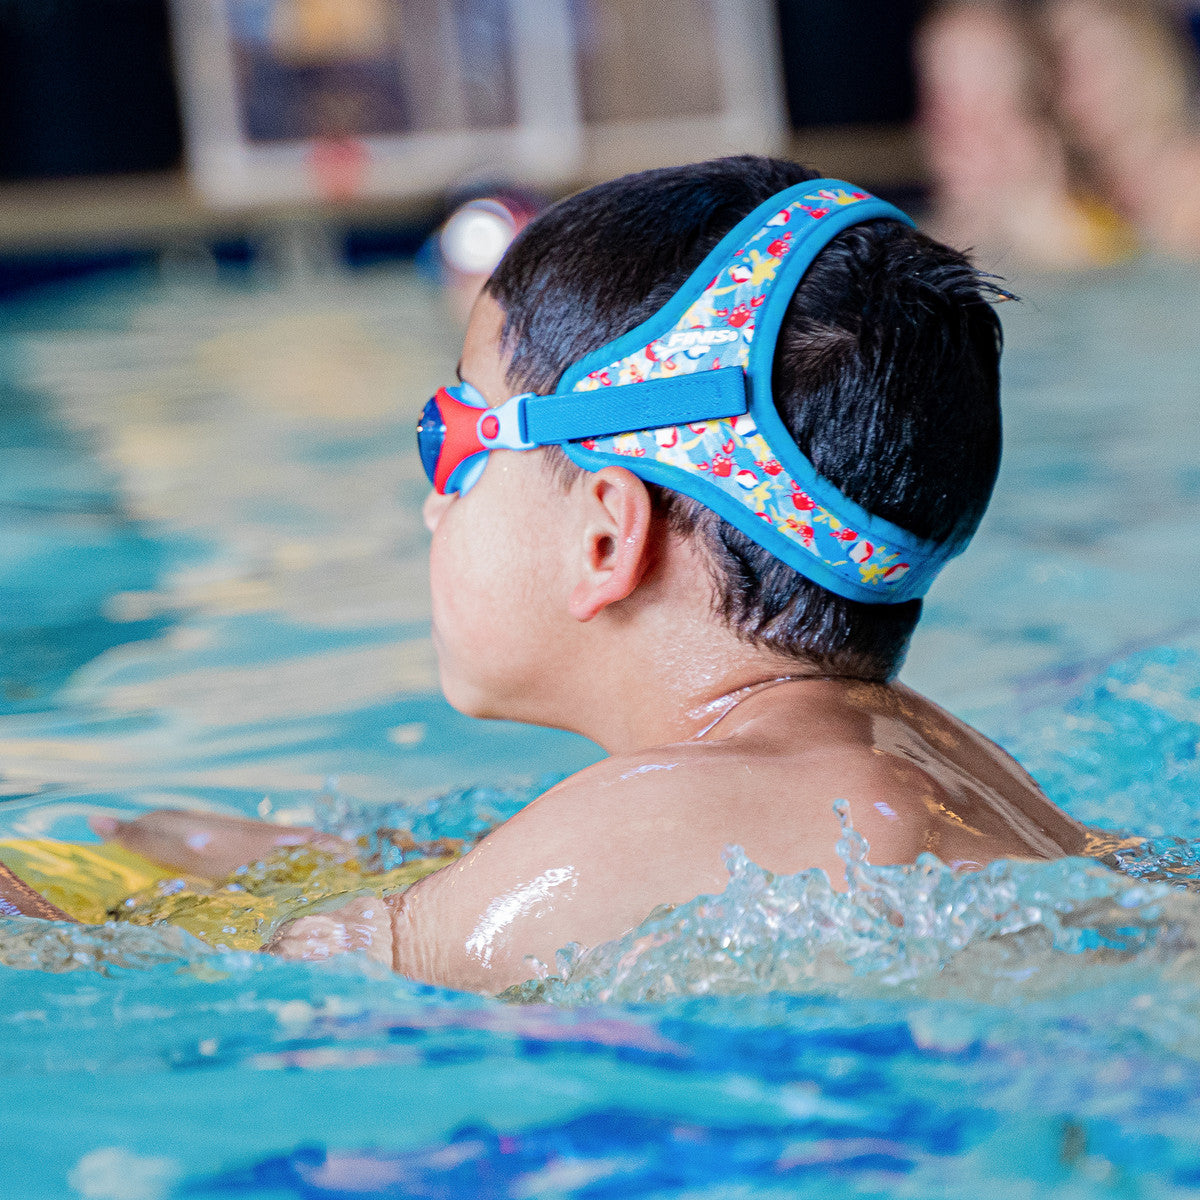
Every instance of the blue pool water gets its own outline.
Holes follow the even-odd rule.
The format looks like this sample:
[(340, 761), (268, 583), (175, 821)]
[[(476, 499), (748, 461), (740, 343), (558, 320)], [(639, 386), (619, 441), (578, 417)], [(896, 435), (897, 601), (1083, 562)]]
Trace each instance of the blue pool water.
[[(18, 919), (0, 921), (0, 1170), (6, 1196), (100, 1200), (357, 1197), (706, 1197), (1200, 1197), (1200, 623), (1195, 594), (1200, 575), (1200, 347), (1195, 334), (1200, 272), (1147, 261), (1108, 274), (1018, 283), (1026, 302), (1007, 306), (1007, 459), (996, 501), (973, 550), (951, 566), (933, 596), (904, 677), (1012, 748), (1063, 806), (1113, 835), (1109, 863), (1000, 864), (957, 880), (934, 863), (877, 870), (852, 832), (843, 841), (852, 891), (835, 896), (819, 876), (773, 879), (732, 853), (727, 893), (654, 916), (618, 945), (562, 955), (554, 978), (506, 1002), (419, 987), (352, 959), (320, 968), (210, 950), (180, 931), (119, 927), (82, 931)], [(419, 404), (451, 371), (458, 346), (437, 297), (404, 271), (235, 286), (212, 279), (141, 279), (49, 296), (0, 316), (0, 834), (87, 839), (86, 814), (185, 805), (356, 829), (399, 818), (425, 836), (475, 834), (596, 752), (569, 735), (466, 721), (438, 698), (427, 631), (420, 469), (409, 434)]]

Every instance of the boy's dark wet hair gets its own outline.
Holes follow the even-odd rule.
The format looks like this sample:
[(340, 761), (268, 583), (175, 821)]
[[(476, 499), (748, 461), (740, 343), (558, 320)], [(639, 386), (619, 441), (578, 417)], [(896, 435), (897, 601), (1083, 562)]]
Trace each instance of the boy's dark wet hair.
[[(862, 507), (922, 537), (940, 541), (973, 533), (991, 496), (1000, 457), (999, 366), (1001, 330), (989, 300), (999, 294), (961, 254), (896, 221), (876, 221), (844, 230), (817, 256), (790, 305), (778, 339), (772, 383), (776, 404), (796, 443), (822, 476)], [(505, 311), (504, 346), (512, 355), (507, 381), (515, 389), (551, 393), (568, 366), (641, 323), (665, 304), (727, 231), (769, 197), (816, 174), (789, 161), (743, 156), (631, 175), (592, 188), (556, 204), (523, 230), (486, 286)], [(739, 636), (755, 644), (810, 661), (823, 673), (886, 680), (900, 669), (922, 602), (871, 605), (842, 598), (811, 582), (692, 498), (647, 484), (671, 528), (697, 536), (711, 563), (717, 609)], [(559, 449), (549, 448), (556, 472), (569, 481), (581, 471)]]

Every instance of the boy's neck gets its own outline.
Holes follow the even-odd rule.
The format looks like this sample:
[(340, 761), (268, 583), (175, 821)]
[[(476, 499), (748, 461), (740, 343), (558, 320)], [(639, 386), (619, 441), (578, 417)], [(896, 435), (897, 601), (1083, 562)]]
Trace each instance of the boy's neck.
[(738, 711), (760, 693), (787, 683), (828, 681), (832, 678), (814, 664), (765, 653), (735, 638), (730, 631), (709, 629), (704, 638), (653, 639), (653, 651), (640, 655), (624, 653), (605, 670), (593, 670), (587, 686), (576, 694), (570, 727), (590, 738), (611, 754), (631, 754), (658, 746), (728, 734)]
[(811, 661), (783, 655), (742, 640), (715, 610), (711, 593), (695, 585), (708, 569), (701, 552), (689, 539), (669, 537), (659, 543), (650, 569), (629, 597), (605, 608), (592, 619), (560, 626), (562, 660), (577, 664), (577, 669), (554, 677), (553, 694), (543, 695), (534, 705), (552, 717), (544, 723), (581, 733), (613, 755), (630, 754), (703, 736), (727, 736), (739, 717), (760, 707), (752, 698), (773, 685), (800, 680), (829, 680), (829, 672)]
[(698, 741), (706, 737), (745, 701), (762, 692), (779, 685), (804, 682), (831, 682), (839, 678), (831, 675), (806, 673), (794, 673), (762, 680), (736, 689), (723, 695), (688, 714), (689, 718), (694, 716), (705, 721), (690, 740)]

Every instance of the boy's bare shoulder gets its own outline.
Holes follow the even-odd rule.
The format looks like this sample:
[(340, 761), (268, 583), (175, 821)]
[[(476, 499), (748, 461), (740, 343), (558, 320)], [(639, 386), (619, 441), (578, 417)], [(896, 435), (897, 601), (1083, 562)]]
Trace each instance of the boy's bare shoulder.
[[(607, 758), (562, 780), (488, 835), (484, 842), (515, 856), (542, 861), (550, 851), (568, 855), (586, 851), (590, 861), (619, 865), (662, 855), (657, 865), (660, 880), (680, 865), (691, 875), (690, 851), (707, 818), (718, 816), (729, 825), (730, 801), (751, 783), (747, 759), (718, 746), (681, 743)], [(715, 882), (721, 869), (719, 846), (711, 856)], [(605, 885), (620, 886), (620, 879), (610, 877)]]
[(694, 799), (696, 784), (704, 784), (705, 795), (733, 772), (745, 769), (747, 755), (726, 743), (689, 741), (668, 744), (631, 753), (613, 755), (575, 773), (542, 795), (535, 803), (550, 806), (573, 801), (582, 795), (593, 796), (601, 805), (606, 802), (621, 806), (636, 805), (650, 798), (660, 799), (683, 791)]
[(677, 743), (607, 759), (565, 780), (520, 814), (511, 831), (514, 836), (544, 824), (565, 839), (602, 837), (634, 854), (648, 841), (692, 862), (718, 863), (724, 846), (738, 844), (759, 864), (781, 875), (819, 866), (839, 880), (842, 866), (836, 848), (842, 830), (834, 810), (835, 802), (846, 801), (855, 829), (867, 838), (875, 864), (910, 863), (927, 850), (955, 867), (978, 866), (997, 857), (1047, 857), (1080, 852), (1082, 828), (1056, 808), (1010, 756), (978, 732), (907, 692), (899, 697), (896, 712), (868, 710), (866, 724), (835, 713), (827, 723), (816, 719), (801, 728), (786, 720), (761, 722), (722, 740)]
[[(529, 977), (526, 954), (552, 964), (554, 951), (571, 941), (594, 946), (638, 925), (657, 905), (683, 903), (701, 894), (721, 892), (729, 881), (722, 854), (729, 845), (740, 845), (753, 861), (780, 874), (819, 866), (837, 883), (843, 876), (835, 845), (841, 831), (832, 808), (836, 792), (817, 803), (790, 760), (755, 755), (729, 742), (670, 744), (650, 751), (611, 757), (562, 781), (492, 832), (464, 858), (415, 885), (399, 910), (398, 967), (404, 973), (461, 987), (494, 991)], [(921, 846), (893, 848), (891, 860), (915, 856)], [(864, 831), (870, 839), (880, 833), (874, 826)]]
[(649, 844), (682, 853), (689, 847), (705, 848), (715, 869), (726, 845), (740, 844), (757, 863), (780, 874), (817, 866), (841, 870), (835, 847), (842, 830), (833, 806), (840, 799), (848, 800), (856, 827), (885, 855), (881, 861), (910, 861), (921, 852), (928, 809), (915, 798), (929, 790), (928, 779), (860, 745), (835, 739), (782, 746), (777, 740), (750, 738), (667, 744), (652, 751), (611, 757), (571, 776), (539, 798), (511, 822), (513, 835), (523, 833), (522, 822), (569, 826), (568, 837), (605, 834), (635, 848)]
[(721, 860), (721, 844), (705, 845), (687, 816), (686, 793), (700, 787), (703, 756), (684, 746), (609, 758), (562, 781), (487, 835), (468, 855), (416, 884), (397, 906), (397, 966), (403, 973), (456, 987), (495, 992), (531, 976), (527, 955), (552, 965), (555, 951), (571, 942), (595, 946), (637, 926), (657, 905), (686, 902), (701, 893), (722, 891), (729, 878)]

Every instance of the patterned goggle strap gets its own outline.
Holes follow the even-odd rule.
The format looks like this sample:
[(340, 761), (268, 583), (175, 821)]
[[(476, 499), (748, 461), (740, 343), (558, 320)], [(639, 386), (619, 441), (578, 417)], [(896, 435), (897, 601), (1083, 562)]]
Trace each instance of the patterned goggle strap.
[[(747, 411), (706, 412), (704, 419), (648, 427), (565, 442), (564, 449), (575, 462), (591, 471), (612, 463), (625, 466), (644, 478), (696, 498), (809, 579), (844, 597), (869, 603), (898, 603), (923, 595), (944, 563), (964, 548), (965, 543), (937, 544), (920, 538), (862, 509), (816, 472), (789, 435), (771, 399), (771, 375), (776, 341), (789, 301), (816, 255), (839, 231), (876, 218), (913, 222), (897, 208), (841, 181), (821, 179), (789, 189), (756, 210), (727, 235), (677, 293), (652, 319), (571, 367), (550, 402), (564, 403), (563, 392), (588, 393), (611, 389), (614, 402), (626, 388), (686, 376), (741, 368), (749, 387)], [(530, 422), (543, 401), (531, 396), (528, 408)]]

